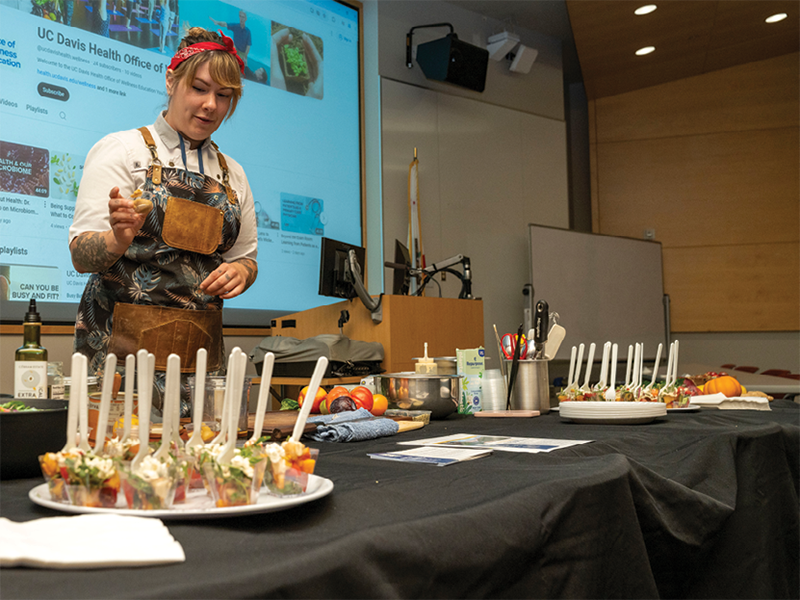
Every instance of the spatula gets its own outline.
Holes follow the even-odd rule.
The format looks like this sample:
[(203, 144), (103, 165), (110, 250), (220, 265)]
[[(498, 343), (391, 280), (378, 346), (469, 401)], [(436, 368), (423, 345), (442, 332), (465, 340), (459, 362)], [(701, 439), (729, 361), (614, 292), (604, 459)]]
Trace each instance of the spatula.
[[(249, 441), (255, 443), (261, 436), (267, 403), (269, 398), (269, 393), (275, 358), (274, 352), (268, 352), (265, 356), (262, 365), (262, 373), (254, 424), (253, 434)], [(310, 397), (306, 394), (306, 398), (311, 403)]]
[(95, 434), (95, 441), (94, 450), (95, 454), (100, 454), (104, 448), (106, 435), (108, 424), (108, 418), (116, 371), (117, 357), (112, 353), (108, 353), (106, 357), (102, 388), (101, 391), (101, 398)]
[(544, 355), (547, 360), (552, 360), (556, 355), (566, 335), (566, 331), (564, 327), (556, 323), (550, 329), (547, 340), (545, 343)]

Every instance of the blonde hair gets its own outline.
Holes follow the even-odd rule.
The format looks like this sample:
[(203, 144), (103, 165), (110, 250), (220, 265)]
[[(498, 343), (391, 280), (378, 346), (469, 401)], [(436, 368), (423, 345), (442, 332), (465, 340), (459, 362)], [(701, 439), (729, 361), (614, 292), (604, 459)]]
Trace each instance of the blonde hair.
[[(209, 63), (209, 72), (214, 81), (223, 88), (232, 89), (231, 104), (226, 119), (230, 118), (234, 113), (243, 90), (240, 68), (237, 59), (227, 52), (212, 50), (196, 54), (187, 59), (177, 66), (171, 74), (176, 85), (182, 84), (189, 86), (194, 80), (198, 68), (205, 63)], [(192, 27), (187, 31), (178, 48), (179, 49), (201, 42), (212, 42), (225, 45), (220, 35), (199, 27)]]

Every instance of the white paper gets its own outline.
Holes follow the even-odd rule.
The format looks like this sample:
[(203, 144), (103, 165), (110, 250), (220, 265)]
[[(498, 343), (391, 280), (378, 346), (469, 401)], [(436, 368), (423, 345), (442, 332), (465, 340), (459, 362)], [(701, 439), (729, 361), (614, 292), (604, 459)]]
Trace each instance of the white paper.
[(85, 515), (44, 518), (21, 523), (11, 521), (6, 518), (0, 518), (0, 567), (22, 566), (55, 569), (88, 569), (175, 563), (186, 561), (184, 551), (160, 519), (117, 515), (89, 514)]
[(581, 444), (589, 443), (593, 440), (571, 440), (483, 435), (473, 434), (456, 434), (454, 435), (400, 442), (401, 445), (441, 446), (467, 448), (477, 448), (516, 452), (539, 453), (546, 452)]

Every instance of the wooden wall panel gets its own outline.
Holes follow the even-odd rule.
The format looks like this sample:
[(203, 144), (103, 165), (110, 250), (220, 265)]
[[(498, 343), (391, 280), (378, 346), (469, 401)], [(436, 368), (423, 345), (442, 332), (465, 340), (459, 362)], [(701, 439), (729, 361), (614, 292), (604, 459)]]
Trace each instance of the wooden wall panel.
[(741, 131), (604, 144), (597, 144), (598, 214), (600, 233), (639, 238), (648, 227), (656, 229), (656, 239), (666, 247), (740, 243), (797, 241), (800, 234), (800, 147), (797, 127), (772, 130)]
[(800, 243), (785, 243), (749, 244), (703, 247), (663, 248), (665, 291), (670, 295), (672, 330), (687, 332), (762, 331), (787, 331), (800, 329), (800, 287), (797, 282), (800, 271)]
[(645, 229), (655, 229), (655, 239), (663, 245), (665, 291), (671, 298), (673, 332), (790, 331), (800, 330), (800, 73), (797, 53), (593, 101), (589, 115), (596, 142), (590, 145), (593, 221), (597, 233), (642, 237)]
[(726, 131), (763, 130), (799, 125), (798, 99), (800, 95), (800, 55), (796, 52), (778, 58), (749, 63), (736, 67), (601, 99), (596, 101), (596, 134), (598, 143), (626, 140), (663, 138)]

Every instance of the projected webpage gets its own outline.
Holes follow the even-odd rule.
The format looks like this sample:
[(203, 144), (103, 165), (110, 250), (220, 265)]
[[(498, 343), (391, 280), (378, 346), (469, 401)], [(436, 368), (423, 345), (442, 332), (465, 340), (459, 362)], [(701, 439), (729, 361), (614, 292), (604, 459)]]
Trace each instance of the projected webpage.
[[(68, 235), (85, 158), (91, 146), (107, 133), (152, 124), (167, 104), (164, 81), (166, 69), (184, 30), (192, 25), (220, 31), (233, 38), (240, 52), (246, 55), (245, 87), (237, 112), (211, 137), (223, 151), (243, 165), (254, 193), (259, 242), (259, 278), (242, 296), (225, 302), (226, 325), (268, 325), (270, 316), (301, 310), (332, 301), (318, 295), (320, 244), (323, 236), (361, 245), (358, 18), (356, 10), (332, 1), (266, 1), (146, 0), (142, 1), (70, 0), (37, 3), (0, 1), (0, 288), (3, 321), (21, 319), (30, 298), (36, 298), (45, 320), (73, 321), (88, 276), (73, 270), (68, 247)], [(307, 53), (301, 42), (304, 34), (314, 45)]]

